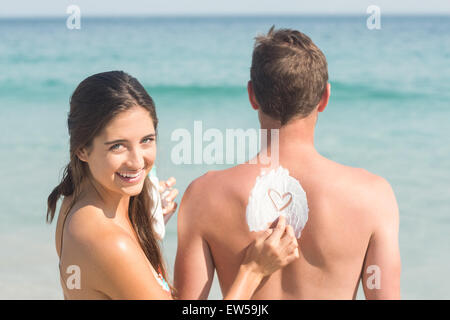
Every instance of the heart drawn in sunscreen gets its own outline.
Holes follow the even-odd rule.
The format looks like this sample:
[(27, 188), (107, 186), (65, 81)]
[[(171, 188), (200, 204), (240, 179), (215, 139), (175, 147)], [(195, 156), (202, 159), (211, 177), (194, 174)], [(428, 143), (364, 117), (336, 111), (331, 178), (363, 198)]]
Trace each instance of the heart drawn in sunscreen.
[[(289, 192), (285, 193), (282, 197), (276, 190), (269, 188), (268, 191), (268, 195), (277, 210), (277, 211), (281, 211), (287, 207), (289, 206), (289, 205), (292, 201), (292, 194)], [(289, 198), (286, 202), (285, 198)]]

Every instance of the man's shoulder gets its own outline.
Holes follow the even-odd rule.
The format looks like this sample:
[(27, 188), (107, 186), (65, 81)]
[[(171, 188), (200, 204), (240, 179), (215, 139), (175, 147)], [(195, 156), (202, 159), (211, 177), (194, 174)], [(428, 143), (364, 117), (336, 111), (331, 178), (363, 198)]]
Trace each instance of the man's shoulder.
[(339, 182), (342, 193), (346, 195), (344, 198), (351, 198), (356, 205), (366, 211), (376, 211), (377, 207), (377, 203), (395, 202), (395, 197), (391, 185), (386, 179), (363, 168), (359, 168), (347, 166), (335, 163), (334, 169)]
[(369, 203), (382, 194), (391, 189), (390, 185), (386, 179), (363, 168), (353, 167), (335, 162), (329, 159), (322, 157), (321, 161), (317, 161), (317, 165), (313, 166), (313, 172), (317, 173), (314, 179), (316, 188), (322, 190), (326, 186), (327, 194), (332, 197), (333, 195), (346, 201), (350, 199), (358, 199), (357, 203), (364, 204)]
[(347, 166), (336, 163), (329, 163), (329, 167), (324, 171), (334, 179), (322, 179), (323, 181), (318, 182), (318, 193), (321, 204), (325, 203), (328, 210), (339, 210), (342, 214), (356, 222), (359, 221), (360, 225), (368, 227), (371, 232), (381, 229), (388, 225), (395, 224), (399, 217), (397, 202), (392, 188), (389, 182), (384, 178), (365, 169)]
[(326, 158), (327, 166), (332, 174), (332, 175), (336, 176), (336, 180), (348, 184), (357, 188), (387, 188), (389, 184), (386, 179), (367, 170), (363, 168), (347, 166), (333, 161)]
[(236, 203), (240, 203), (245, 196), (245, 191), (249, 186), (254, 184), (254, 177), (256, 170), (252, 165), (243, 164), (227, 169), (209, 171), (191, 182), (184, 193), (182, 202), (189, 203), (189, 206), (193, 206), (197, 207), (196, 214), (200, 214), (206, 211), (209, 215), (214, 208), (215, 214), (221, 211), (225, 211)]
[(192, 202), (196, 203), (201, 201), (201, 202), (205, 203), (205, 200), (209, 199), (211, 195), (210, 192), (216, 185), (216, 181), (217, 175), (215, 171), (208, 171), (199, 177), (193, 180), (188, 186), (185, 191), (183, 196), (183, 200), (186, 199)]
[(192, 195), (200, 196), (204, 193), (211, 196), (218, 193), (222, 194), (231, 191), (246, 180), (254, 175), (252, 166), (247, 164), (242, 164), (226, 169), (209, 171), (191, 182), (186, 191)]
[(369, 198), (371, 195), (376, 197), (387, 192), (392, 189), (388, 181), (384, 178), (367, 170), (362, 168), (358, 168), (348, 167), (348, 174), (350, 177), (349, 181), (354, 181), (354, 186), (364, 192), (368, 193)]
[(351, 173), (351, 179), (348, 181), (355, 181), (351, 185), (348, 190), (347, 196), (350, 197), (353, 204), (350, 208), (354, 208), (359, 214), (363, 214), (368, 220), (372, 227), (373, 232), (388, 230), (394, 230), (398, 228), (399, 218), (399, 210), (395, 194), (391, 185), (388, 180), (367, 170), (359, 168), (352, 168), (348, 167)]
[(364, 195), (361, 198), (365, 200), (364, 204), (369, 211), (376, 217), (378, 221), (382, 222), (394, 220), (398, 218), (398, 208), (396, 198), (392, 187), (388, 180), (380, 176), (363, 169), (360, 169), (362, 191), (360, 192)]
[(201, 176), (195, 179), (189, 184), (184, 193), (181, 201), (178, 216), (179, 217), (188, 213), (191, 219), (188, 220), (194, 221), (192, 219), (193, 217), (196, 221), (203, 213), (203, 212), (209, 210), (210, 206), (213, 201), (213, 196), (211, 191), (215, 188), (216, 184), (214, 179), (216, 175), (214, 171), (209, 171)]
[(210, 188), (215, 186), (214, 180), (217, 179), (219, 171), (208, 171), (192, 181), (188, 186), (186, 190), (186, 192), (197, 194), (203, 190)]

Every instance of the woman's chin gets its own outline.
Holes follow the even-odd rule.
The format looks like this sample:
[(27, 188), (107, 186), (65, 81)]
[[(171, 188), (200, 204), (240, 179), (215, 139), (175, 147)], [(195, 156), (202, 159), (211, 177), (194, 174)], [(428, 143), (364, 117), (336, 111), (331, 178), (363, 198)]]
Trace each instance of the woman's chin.
[(135, 196), (139, 195), (142, 191), (143, 187), (143, 185), (135, 185), (137, 186), (132, 186), (124, 188), (121, 188), (122, 193), (127, 196)]

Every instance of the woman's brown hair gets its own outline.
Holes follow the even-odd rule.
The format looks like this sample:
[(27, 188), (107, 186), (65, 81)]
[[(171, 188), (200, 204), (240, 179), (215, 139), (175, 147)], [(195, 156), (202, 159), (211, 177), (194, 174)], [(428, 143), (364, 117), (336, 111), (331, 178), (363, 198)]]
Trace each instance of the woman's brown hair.
[[(138, 80), (122, 71), (112, 71), (92, 75), (81, 82), (72, 94), (70, 101), (70, 110), (67, 121), (70, 140), (70, 163), (65, 167), (61, 183), (54, 188), (48, 198), (47, 205), (47, 222), (51, 223), (54, 217), (57, 203), (61, 197), (74, 196), (65, 214), (69, 212), (80, 196), (81, 190), (81, 184), (84, 179), (90, 179), (89, 169), (86, 163), (81, 161), (77, 155), (79, 150), (90, 147), (94, 139), (116, 115), (135, 106), (139, 106), (146, 109), (151, 117), (156, 132), (158, 121), (153, 100)], [(128, 212), (129, 218), (137, 235), (142, 249), (154, 269), (161, 272), (163, 277), (168, 280), (167, 273), (163, 260), (159, 243), (155, 236), (153, 225), (153, 219), (150, 213), (153, 203), (150, 193), (151, 183), (146, 176), (141, 194), (130, 197)]]

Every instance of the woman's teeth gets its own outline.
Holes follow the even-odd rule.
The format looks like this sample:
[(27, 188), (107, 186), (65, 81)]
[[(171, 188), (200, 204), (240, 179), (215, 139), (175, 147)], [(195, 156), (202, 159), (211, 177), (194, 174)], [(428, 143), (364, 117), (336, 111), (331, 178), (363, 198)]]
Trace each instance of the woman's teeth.
[(118, 173), (121, 177), (128, 178), (134, 178), (138, 177), (141, 173), (141, 171), (138, 172), (133, 174), (129, 173)]
[(131, 172), (117, 172), (117, 174), (123, 181), (132, 182), (140, 181), (142, 176), (142, 173), (145, 171), (142, 169), (137, 172), (129, 173)]

